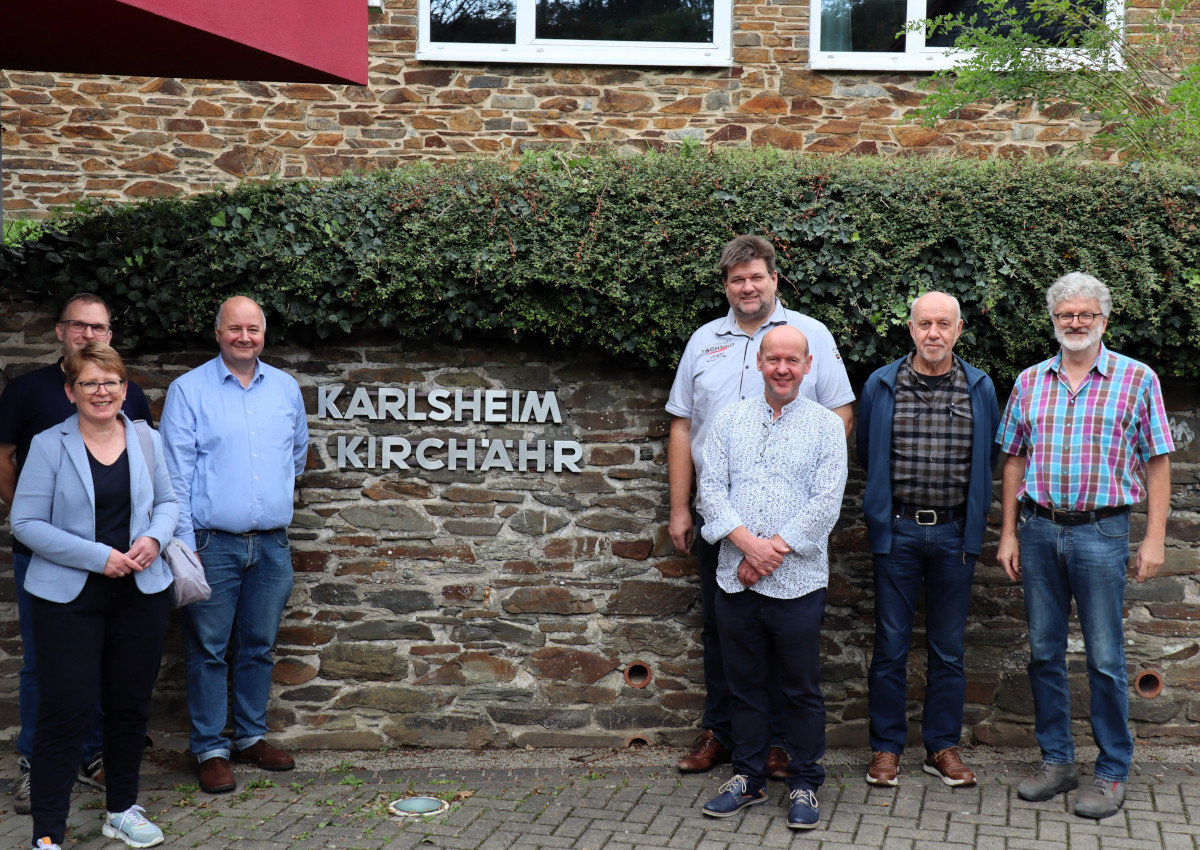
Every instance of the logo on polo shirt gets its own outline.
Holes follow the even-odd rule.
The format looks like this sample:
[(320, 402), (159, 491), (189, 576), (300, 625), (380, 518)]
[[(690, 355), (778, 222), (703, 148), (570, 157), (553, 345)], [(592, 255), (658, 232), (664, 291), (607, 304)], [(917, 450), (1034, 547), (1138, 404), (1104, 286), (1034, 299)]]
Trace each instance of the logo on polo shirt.
[(723, 343), (706, 348), (702, 351), (702, 355), (710, 360), (722, 354), (734, 346), (732, 343)]

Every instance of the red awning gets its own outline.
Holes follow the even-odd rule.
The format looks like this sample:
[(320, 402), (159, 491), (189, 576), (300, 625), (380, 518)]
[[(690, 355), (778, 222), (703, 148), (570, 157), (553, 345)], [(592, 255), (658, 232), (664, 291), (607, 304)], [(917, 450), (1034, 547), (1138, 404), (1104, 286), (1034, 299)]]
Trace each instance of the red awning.
[(278, 82), (367, 83), (367, 0), (58, 0), (14, 0), (5, 3), (0, 51), (0, 66), (13, 70)]

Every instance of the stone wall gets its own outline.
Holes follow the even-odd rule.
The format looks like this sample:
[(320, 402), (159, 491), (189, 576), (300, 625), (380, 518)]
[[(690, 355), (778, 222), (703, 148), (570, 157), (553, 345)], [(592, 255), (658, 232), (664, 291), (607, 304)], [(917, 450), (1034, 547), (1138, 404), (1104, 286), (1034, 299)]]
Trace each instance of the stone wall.
[(7, 212), (36, 217), (84, 198), (128, 200), (208, 190), (266, 176), (323, 178), (352, 170), (386, 169), (414, 159), (442, 159), (477, 153), (515, 157), (526, 151), (598, 144), (633, 151), (657, 149), (689, 139), (708, 144), (805, 150), (812, 153), (1044, 158), (1098, 131), (1098, 122), (1063, 104), (1035, 110), (980, 106), (928, 129), (908, 117), (921, 98), (922, 75), (809, 71), (808, 0), (748, 0), (734, 6), (734, 67), (713, 69), (424, 63), (416, 61), (416, 0), (388, 0), (386, 11), (370, 20), (370, 84), (366, 87), (94, 76), (0, 71), (4, 202)]
[[(297, 583), (280, 632), (269, 720), (278, 737), (296, 747), (625, 745), (632, 739), (680, 745), (694, 736), (702, 705), (698, 588), (693, 559), (674, 554), (666, 533), (665, 403), (671, 373), (622, 367), (586, 354), (568, 356), (515, 345), (492, 349), (399, 345), (382, 338), (349, 340), (312, 350), (271, 346), (267, 359), (295, 374), (304, 390), (312, 434), (308, 468), (300, 481), (292, 535)], [(1200, 737), (1200, 634), (1195, 542), (1200, 538), (1200, 393), (1195, 385), (1170, 384), (1167, 395), (1175, 437), (1173, 508), (1164, 576), (1127, 589), (1129, 669), (1161, 672), (1166, 689), (1155, 698), (1131, 697), (1137, 736), (1175, 741)], [(995, 527), (977, 575), (968, 630), (966, 739), (998, 744), (1031, 744), (1031, 699), (1024, 668), (1027, 650), (1021, 593), (994, 563)], [(831, 744), (866, 745), (866, 675), (873, 630), (871, 570), (860, 512), (863, 473), (852, 463), (843, 512), (832, 540), (831, 580), (821, 645)], [(583, 448), (581, 472), (526, 472), (501, 469), (423, 470), (410, 456), (408, 470), (338, 468), (338, 436), (383, 438), (577, 441)], [(346, 415), (354, 387), (409, 387), (418, 399), (432, 390), (554, 391), (563, 422), (416, 422), (318, 417), (320, 391), (345, 385), (334, 406)], [(52, 316), (14, 294), (0, 305), (0, 383), (56, 357)], [(21, 653), (12, 585), (5, 507), (0, 521), (0, 736), (16, 736), (16, 677)], [(173, 623), (153, 710), (152, 729), (186, 729), (179, 626)], [(133, 366), (133, 376), (147, 391), (157, 415), (170, 380), (215, 353), (206, 348), (144, 353)], [(1070, 659), (1077, 722), (1084, 733), (1087, 714), (1085, 662), (1076, 629)], [(910, 664), (911, 717), (919, 719), (923, 661), (919, 627)], [(357, 457), (368, 466), (364, 441)]]

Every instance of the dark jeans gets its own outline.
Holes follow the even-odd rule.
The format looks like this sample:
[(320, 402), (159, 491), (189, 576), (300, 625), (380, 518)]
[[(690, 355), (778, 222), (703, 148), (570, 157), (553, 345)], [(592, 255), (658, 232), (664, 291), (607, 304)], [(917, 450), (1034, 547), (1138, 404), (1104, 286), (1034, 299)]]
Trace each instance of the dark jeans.
[[(825, 751), (825, 706), (820, 684), (819, 639), (827, 589), (823, 588), (795, 599), (774, 599), (750, 590), (732, 594), (718, 590), (716, 609), (722, 640), (732, 716), (734, 772), (747, 777), (748, 792), (753, 793), (764, 786), (772, 719), (783, 726), (791, 759), (788, 765), (788, 787), (815, 790), (822, 785), (826, 774), (819, 762)], [(767, 698), (769, 682), (778, 681), (783, 701), (783, 711), (776, 715)]]
[[(706, 688), (705, 708), (702, 723), (728, 749), (733, 750), (733, 735), (730, 717), (729, 688), (726, 678), (721, 638), (717, 622), (715, 601), (718, 590), (716, 575), (720, 544), (709, 544), (701, 535), (704, 518), (694, 513), (698, 569), (701, 587), (703, 664)], [(779, 684), (773, 678), (768, 684), (768, 697), (771, 708), (770, 731), (771, 746), (785, 746), (784, 731), (778, 719), (781, 715), (783, 701)]]
[[(32, 758), (34, 733), (37, 725), (38, 699), (38, 680), (36, 670), (36, 652), (33, 634), (33, 596), (23, 586), (31, 559), (31, 555), (13, 552), (13, 571), (17, 597), (19, 626), (23, 650), (23, 662), (19, 677), (19, 712), (20, 728), (16, 744), (18, 754), (28, 759)], [(83, 744), (83, 761), (89, 761), (103, 749), (103, 715), (98, 703)]]
[(917, 604), (924, 587), (926, 613), (927, 674), (921, 732), (927, 751), (936, 752), (958, 745), (961, 736), (966, 682), (963, 639), (976, 558), (963, 550), (963, 520), (924, 527), (910, 518), (894, 517), (892, 525), (893, 536), (890, 554), (874, 556), (875, 616), (874, 652), (869, 671), (870, 749), (901, 754), (907, 739), (906, 699), (908, 655)]
[(158, 673), (170, 605), (169, 590), (146, 596), (137, 589), (133, 575), (114, 580), (93, 572), (77, 598), (65, 604), (33, 598), (33, 621), (40, 689), (31, 773), (31, 800), (34, 840), (48, 835), (55, 844), (62, 843), (83, 742), (99, 696), (104, 709), (104, 758), (107, 811), (122, 812), (137, 803), (139, 770), (143, 752), (152, 690)]

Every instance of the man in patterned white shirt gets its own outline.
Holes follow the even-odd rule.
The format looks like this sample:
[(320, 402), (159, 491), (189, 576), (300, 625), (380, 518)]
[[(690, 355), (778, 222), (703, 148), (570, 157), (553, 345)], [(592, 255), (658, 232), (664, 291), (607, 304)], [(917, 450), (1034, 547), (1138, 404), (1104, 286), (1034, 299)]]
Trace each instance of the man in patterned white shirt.
[(715, 606), (731, 699), (734, 777), (702, 808), (705, 815), (723, 818), (764, 802), (770, 727), (767, 681), (776, 677), (782, 685), (788, 748), (789, 828), (812, 829), (819, 819), (816, 791), (824, 781), (824, 768), (818, 763), (824, 752), (825, 708), (820, 686), (819, 637), (828, 580), (828, 537), (840, 513), (848, 465), (842, 418), (798, 393), (812, 361), (803, 332), (784, 324), (766, 333), (756, 359), (764, 380), (764, 395), (737, 402), (717, 415), (706, 440), (700, 490), (704, 522), (702, 533), (710, 543), (720, 542)]
[[(778, 296), (779, 275), (774, 245), (762, 237), (745, 233), (727, 242), (719, 261), (729, 313), (700, 327), (690, 338), (680, 361), (665, 409), (672, 417), (667, 453), (670, 505), (669, 535), (676, 549), (683, 554), (695, 548), (703, 619), (701, 634), (705, 696), (701, 735), (677, 765), (681, 773), (702, 773), (731, 760), (732, 737), (728, 685), (725, 678), (722, 646), (715, 616), (717, 549), (698, 534), (702, 509), (698, 498), (693, 512), (691, 501), (693, 482), (702, 478), (704, 443), (714, 417), (736, 401), (756, 398), (762, 393), (762, 375), (754, 368), (761, 341), (770, 329), (785, 324), (798, 328), (806, 337), (813, 362), (799, 392), (841, 416), (847, 435), (851, 430), (854, 395), (834, 338), (826, 326), (814, 318), (786, 308)], [(777, 721), (782, 701), (779, 685), (772, 683), (769, 698), (772, 705), (772, 745), (768, 757), (768, 774), (772, 779), (785, 780), (788, 760), (783, 732)]]

